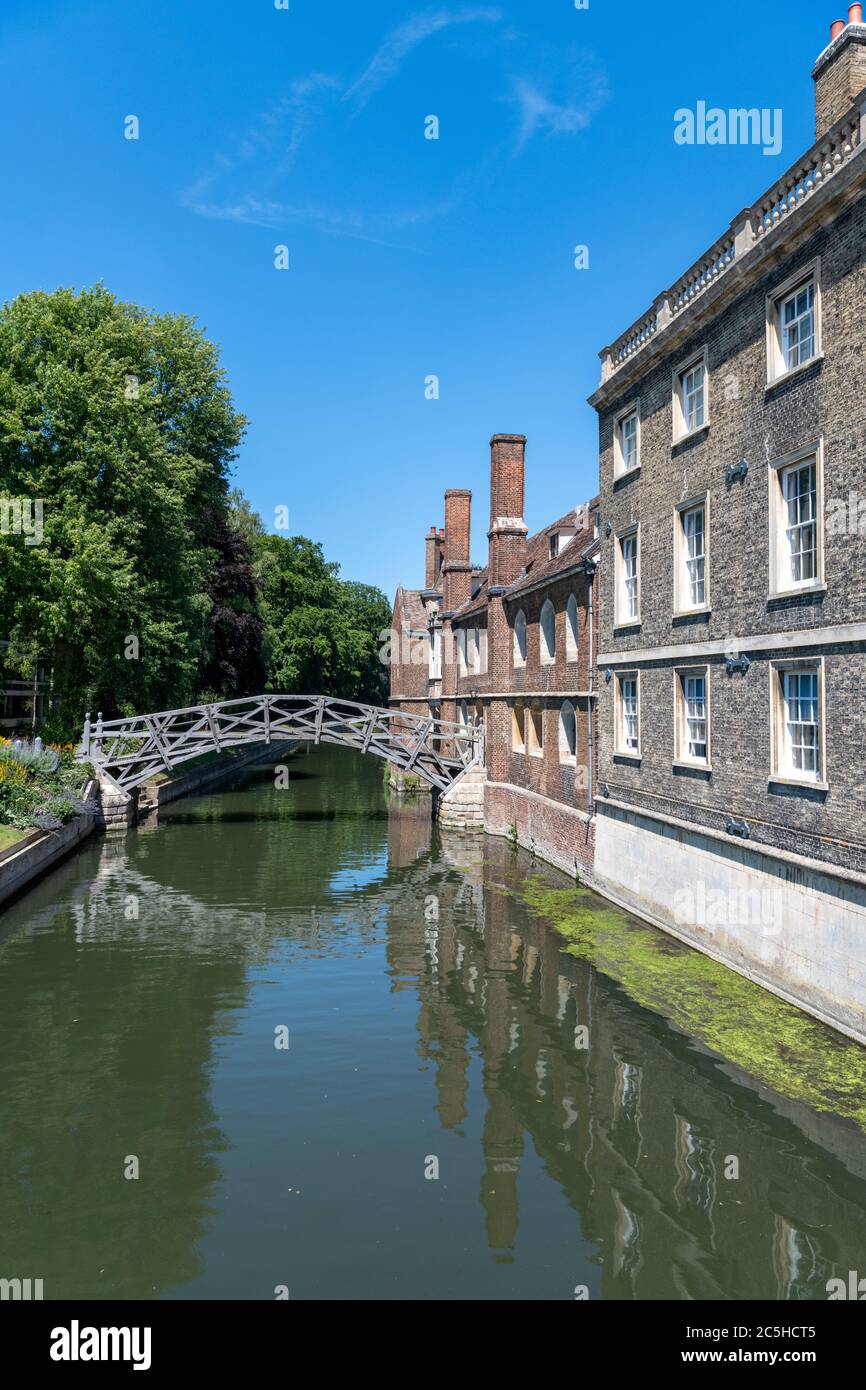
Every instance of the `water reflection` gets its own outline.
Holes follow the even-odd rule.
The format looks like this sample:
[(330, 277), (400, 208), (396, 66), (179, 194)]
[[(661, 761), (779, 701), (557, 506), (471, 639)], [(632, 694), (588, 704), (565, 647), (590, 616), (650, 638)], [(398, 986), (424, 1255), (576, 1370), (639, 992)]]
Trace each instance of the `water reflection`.
[[(534, 1148), (595, 1241), (605, 1298), (826, 1298), (826, 1280), (861, 1264), (866, 1228), (866, 1139), (854, 1127), (780, 1098), (629, 1000), (612, 980), (563, 953), (561, 940), (545, 925), (518, 911), (505, 889), (526, 875), (557, 883), (561, 877), (497, 840), (473, 848), (466, 840), (442, 837), (441, 861), (456, 870), (435, 879), (440, 902), (438, 926), (428, 931), (424, 954), (410, 956), (405, 928), (392, 935), (388, 954), (404, 988), (412, 974), (420, 996), (419, 1029), (425, 1054), (437, 1061), (441, 1123), (457, 1124), (465, 1117), (465, 1073), (471, 1038), (483, 1054), (485, 1105), (481, 1193), (491, 1250), (513, 1251), (519, 1232), (518, 1176), (526, 1143)], [(586, 1025), (591, 1045), (575, 1044)]]
[[(0, 931), (0, 1277), (45, 1277), (47, 1297), (270, 1297), (275, 1283), (289, 1282), (293, 1297), (571, 1297), (576, 1284), (606, 1298), (824, 1298), (828, 1279), (859, 1268), (866, 1235), (866, 1136), (853, 1125), (778, 1093), (635, 1000), (610, 974), (564, 952), (562, 939), (524, 902), (526, 883), (561, 888), (568, 881), (502, 841), (438, 835), (425, 800), (385, 803), (378, 763), (323, 748), (299, 759), (287, 793), (263, 770), (228, 792), (180, 804), (131, 836), (92, 843), (6, 912)], [(289, 1067), (272, 1049), (273, 1026), (288, 1020), (294, 1031)], [(442, 1182), (424, 1183), (422, 1159), (442, 1156)], [(137, 1183), (123, 1179), (124, 1160), (135, 1153), (142, 1167)]]

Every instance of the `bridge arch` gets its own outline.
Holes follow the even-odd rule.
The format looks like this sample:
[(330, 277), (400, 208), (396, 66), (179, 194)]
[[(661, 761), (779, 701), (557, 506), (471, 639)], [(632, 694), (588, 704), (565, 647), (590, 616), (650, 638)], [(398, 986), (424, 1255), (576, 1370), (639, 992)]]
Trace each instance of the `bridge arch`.
[(203, 754), (242, 746), (291, 740), (341, 745), (383, 758), (405, 772), (411, 772), (443, 794), (469, 770), (484, 765), (483, 731), (479, 728), (327, 696), (263, 695), (105, 721), (100, 714), (94, 723), (87, 714), (77, 761), (90, 763), (101, 777), (125, 796), (159, 772), (170, 771)]

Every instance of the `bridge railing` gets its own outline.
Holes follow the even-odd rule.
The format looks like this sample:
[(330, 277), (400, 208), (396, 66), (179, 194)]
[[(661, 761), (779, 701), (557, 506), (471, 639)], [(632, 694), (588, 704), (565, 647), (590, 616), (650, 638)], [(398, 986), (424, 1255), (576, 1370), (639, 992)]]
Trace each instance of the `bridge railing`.
[(109, 720), (86, 718), (78, 758), (94, 765), (117, 789), (126, 792), (157, 774), (209, 753), (252, 743), (297, 740), (338, 744), (378, 755), (444, 790), (467, 769), (484, 762), (483, 731), (478, 727), (325, 696), (265, 695)]

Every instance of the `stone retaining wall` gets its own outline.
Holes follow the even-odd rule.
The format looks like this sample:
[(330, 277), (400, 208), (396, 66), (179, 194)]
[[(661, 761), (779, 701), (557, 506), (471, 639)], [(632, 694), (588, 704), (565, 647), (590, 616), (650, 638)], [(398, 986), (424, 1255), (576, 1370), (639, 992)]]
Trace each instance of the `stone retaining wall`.
[[(26, 837), (19, 848), (15, 849), (0, 862), (0, 904), (4, 903), (26, 887), (74, 849), (96, 829), (99, 823), (99, 817), (95, 815), (80, 815), (56, 831), (49, 831)], [(95, 784), (89, 784), (85, 791), (85, 797), (95, 796)]]

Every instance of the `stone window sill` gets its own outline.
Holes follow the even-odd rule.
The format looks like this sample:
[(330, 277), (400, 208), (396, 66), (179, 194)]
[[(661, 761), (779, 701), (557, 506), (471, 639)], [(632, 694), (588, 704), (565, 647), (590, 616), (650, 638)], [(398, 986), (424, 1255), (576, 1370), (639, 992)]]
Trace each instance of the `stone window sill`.
[(711, 615), (712, 609), (710, 605), (707, 604), (692, 608), (675, 609), (672, 615), (674, 619), (685, 618), (706, 615)]
[(615, 758), (623, 760), (639, 765), (642, 760), (642, 756), (638, 753), (616, 750), (614, 754)]
[(673, 770), (685, 770), (711, 774), (713, 770), (711, 763), (697, 760), (679, 759), (675, 759), (672, 764)]
[(779, 775), (770, 777), (768, 781), (768, 788), (775, 786), (783, 786), (808, 791), (825, 792), (829, 791), (829, 784), (825, 781), (818, 781), (790, 776)]
[(823, 581), (800, 585), (786, 589), (771, 591), (768, 597), (768, 602), (772, 602), (780, 599), (827, 592), (828, 587), (825, 581)]
[(798, 366), (782, 372), (775, 376), (766, 383), (765, 394), (792, 380), (814, 366), (823, 362), (824, 356), (823, 351)]
[(672, 440), (672, 450), (676, 450), (682, 445), (709, 433), (710, 423), (708, 422), (697, 428), (682, 434)]

